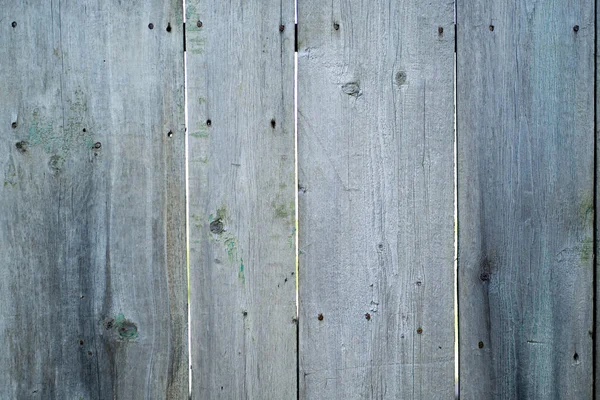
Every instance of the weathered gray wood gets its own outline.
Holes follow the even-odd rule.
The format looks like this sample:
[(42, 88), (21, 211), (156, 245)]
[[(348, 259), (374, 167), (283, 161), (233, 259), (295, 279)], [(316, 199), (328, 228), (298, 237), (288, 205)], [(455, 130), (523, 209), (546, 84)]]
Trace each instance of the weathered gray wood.
[(594, 133), (593, 95), (594, 67), (594, 3), (581, 0), (495, 2), (481, 0), (458, 2), (457, 101), (459, 224), (459, 259), (460, 399), (589, 399), (592, 395), (592, 306), (593, 258), (592, 253)]
[[(0, 347), (0, 399), (186, 399), (188, 386), (185, 244), (184, 127), (183, 57), (180, 1), (16, 1), (2, 0), (0, 24), (0, 132)], [(170, 21), (171, 33), (165, 30)]]
[(421, 1), (328, 1), (299, 1), (299, 59), (298, 76), (299, 116), (298, 149), (299, 176), (300, 294), (300, 398), (319, 399), (452, 399), (454, 391), (453, 226), (453, 61), (454, 38), (452, 1), (431, 1), (425, 6)]
[(295, 212), (293, 81), (294, 77), (294, 1), (248, 0), (238, 1), (194, 0), (187, 3), (186, 44), (188, 63), (190, 255), (193, 394), (194, 399), (296, 399), (297, 335), (295, 293)]

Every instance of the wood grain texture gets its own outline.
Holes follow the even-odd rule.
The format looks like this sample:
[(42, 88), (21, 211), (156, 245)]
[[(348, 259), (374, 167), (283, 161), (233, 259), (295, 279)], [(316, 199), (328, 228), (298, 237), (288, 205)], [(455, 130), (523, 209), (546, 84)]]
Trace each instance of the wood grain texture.
[[(49, 2), (1, 0), (0, 33), (0, 132), (0, 337), (0, 399), (182, 399), (187, 397), (188, 377), (185, 242), (184, 106), (181, 7), (179, 1), (53, 1)], [(171, 33), (165, 30), (170, 21)]]
[(571, 0), (492, 2), (483, 1), (457, 2), (458, 43), (457, 52), (458, 183), (459, 205), (459, 259), (460, 399), (589, 399), (592, 395), (592, 334), (594, 127), (594, 2)]
[(295, 294), (295, 203), (294, 150), (294, 5), (291, 1), (253, 0), (234, 1), (194, 0), (187, 3), (186, 44), (188, 63), (190, 253), (193, 398), (201, 399), (297, 399), (297, 334)]
[(452, 1), (431, 1), (425, 6), (419, 1), (364, 1), (356, 0), (325, 2), (313, 0), (299, 2), (298, 130), (300, 291), (300, 393), (302, 399), (452, 399), (454, 391), (453, 224), (453, 60), (454, 38)]

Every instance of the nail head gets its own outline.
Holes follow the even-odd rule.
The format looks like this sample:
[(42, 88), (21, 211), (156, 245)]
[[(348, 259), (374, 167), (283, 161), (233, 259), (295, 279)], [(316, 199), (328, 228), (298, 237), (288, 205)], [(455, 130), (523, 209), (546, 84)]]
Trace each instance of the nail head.
[(579, 30), (579, 25), (575, 25), (573, 28), (573, 30), (574, 32), (578, 32)]
[(203, 25), (202, 21), (197, 21), (196, 26), (199, 28), (201, 28)]
[(325, 318), (324, 317), (322, 313), (321, 313), (319, 314), (318, 315), (318, 320), (321, 321)]
[(152, 30), (154, 27), (153, 23), (150, 23), (148, 26), (148, 28)]
[(11, 24), (11, 25), (14, 29), (17, 25), (17, 22), (15, 21), (14, 20)]

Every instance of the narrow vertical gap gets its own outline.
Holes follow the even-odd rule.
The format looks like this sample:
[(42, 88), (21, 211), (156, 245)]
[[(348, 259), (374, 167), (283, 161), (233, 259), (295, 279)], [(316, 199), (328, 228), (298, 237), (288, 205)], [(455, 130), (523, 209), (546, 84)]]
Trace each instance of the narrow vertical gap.
[(459, 370), (460, 366), (459, 353), (459, 311), (458, 288), (458, 252), (459, 248), (458, 237), (459, 226), (458, 213), (458, 155), (457, 151), (458, 145), (457, 114), (457, 38), (458, 31), (457, 26), (457, 2), (454, 0), (454, 41), (453, 74), (454, 126), (454, 205), (454, 300), (455, 344), (454, 348), (455, 362), (455, 399), (460, 399), (460, 377)]
[(299, 210), (298, 187), (299, 183), (298, 172), (298, 1), (294, 0), (294, 113), (294, 149), (295, 175), (294, 189), (295, 197), (295, 227), (296, 231), (295, 244), (295, 249), (296, 303), (296, 384), (297, 400), (300, 400), (300, 338), (299, 293), (299, 237), (300, 233), (299, 218)]
[(190, 267), (190, 244), (189, 215), (189, 155), (188, 114), (188, 74), (187, 63), (186, 40), (186, 0), (182, 0), (183, 41), (184, 73), (184, 122), (185, 126), (184, 145), (185, 169), (185, 187), (186, 209), (185, 213), (186, 221), (186, 265), (187, 285), (188, 341), (188, 399), (192, 400), (192, 352), (191, 339), (192, 335), (191, 324), (191, 306)]
[(593, 288), (592, 299), (593, 297), (592, 328), (592, 398), (596, 400), (597, 387), (596, 374), (597, 370), (596, 366), (597, 358), (597, 346), (596, 342), (597, 336), (597, 331), (596, 327), (597, 321), (597, 302), (598, 298), (597, 293), (597, 280), (598, 276), (596, 267), (597, 263), (597, 218), (596, 214), (597, 194), (597, 179), (598, 175), (597, 148), (597, 127), (598, 129), (597, 104), (597, 52), (598, 46), (597, 41), (598, 37), (597, 18), (598, 13), (597, 9), (599, 1), (595, 1), (594, 14), (594, 81), (594, 96), (593, 94), (594, 103), (593, 107), (594, 113), (594, 129), (593, 136), (594, 140), (593, 151), (594, 160), (593, 183), (593, 207), (594, 211), (592, 219), (593, 219), (592, 233), (593, 241)]

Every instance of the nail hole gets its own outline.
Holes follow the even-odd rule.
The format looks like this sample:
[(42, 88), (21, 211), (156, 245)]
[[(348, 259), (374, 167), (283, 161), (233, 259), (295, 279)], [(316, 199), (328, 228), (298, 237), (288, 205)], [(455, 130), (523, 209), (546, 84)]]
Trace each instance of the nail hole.
[(479, 341), (478, 344), (478, 348), (480, 349), (484, 348), (484, 343), (481, 341)]
[(270, 122), (272, 128), (275, 129), (276, 125), (276, 123), (275, 119), (272, 119)]
[(245, 318), (248, 314), (248, 313), (245, 309), (242, 313)]
[(87, 356), (92, 356), (93, 353), (90, 351), (89, 350), (87, 354), (89, 355)]
[(279, 27), (279, 31), (282, 32), (284, 31), (285, 27), (285, 25), (281, 24)]
[(82, 341), (81, 339), (79, 342), (80, 345), (83, 345), (84, 343), (83, 339)]
[(442, 35), (444, 30), (443, 27), (439, 26), (441, 27), (438, 27), (438, 34), (441, 35)]
[(573, 30), (574, 32), (578, 32), (579, 30), (579, 25), (575, 25), (573, 28)]
[(11, 127), (14, 128), (12, 129), (17, 128), (17, 122), (12, 122)]
[(489, 273), (485, 272), (482, 272), (480, 275), (480, 280), (486, 282), (484, 281), (489, 281), (490, 277)]
[(321, 313), (317, 315), (319, 316), (317, 317), (319, 321), (322, 321), (324, 318), (323, 314)]
[(574, 353), (573, 359), (576, 361), (578, 361), (579, 358), (578, 353)]
[(17, 22), (15, 21), (14, 20), (11, 24), (11, 25), (14, 29), (17, 25)]
[(333, 26), (335, 30), (339, 30), (340, 26), (336, 21), (333, 25)]
[(489, 29), (490, 31), (494, 31), (494, 25), (489, 25)]
[(211, 120), (209, 119), (206, 121), (206, 125), (210, 127), (212, 124)]
[(85, 127), (84, 129), (83, 127), (82, 132), (84, 132), (85, 134), (86, 130)]
[(171, 32), (172, 29), (170, 23), (168, 23), (166, 30), (167, 32)]
[(152, 30), (154, 27), (153, 23), (150, 23), (148, 26), (148, 28)]
[(173, 135), (173, 132), (171, 130), (169, 131), (168, 131), (167, 135), (170, 139)]
[(199, 28), (201, 28), (203, 25), (202, 21), (197, 21), (196, 26)]

